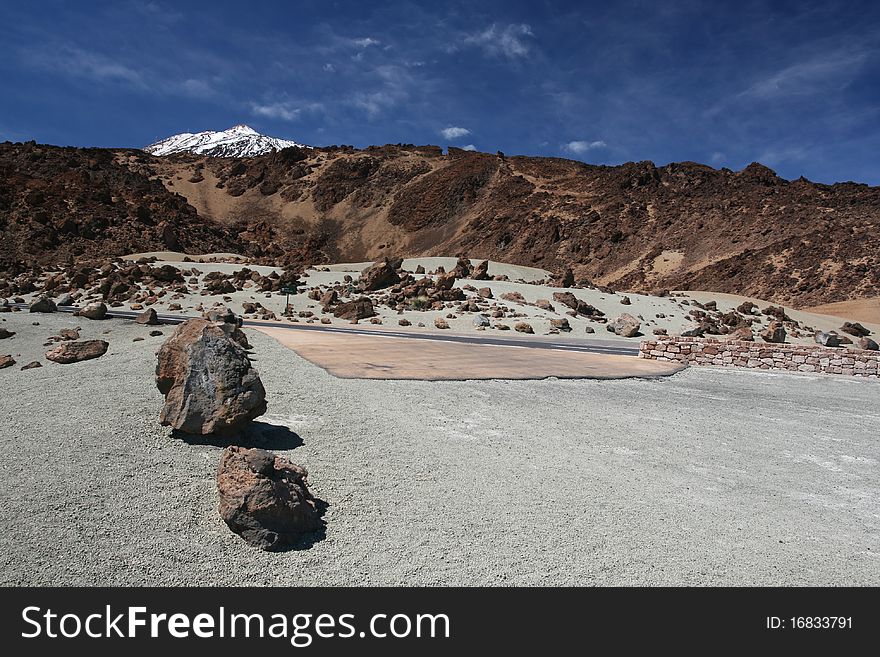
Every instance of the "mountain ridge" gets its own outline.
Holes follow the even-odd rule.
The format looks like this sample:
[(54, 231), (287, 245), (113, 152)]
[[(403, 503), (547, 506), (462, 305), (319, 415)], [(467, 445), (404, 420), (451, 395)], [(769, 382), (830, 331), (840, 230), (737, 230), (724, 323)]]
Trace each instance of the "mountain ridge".
[[(780, 179), (770, 168), (754, 163), (737, 172), (696, 163), (593, 165), (567, 159), (498, 155), (404, 144), (369, 147), (291, 147), (254, 157), (220, 158), (184, 153), (158, 157), (137, 150), (75, 149), (29, 144), (0, 144), (0, 219), (6, 239), (0, 257), (26, 263), (167, 249), (240, 252), (256, 261), (291, 265), (373, 260), (386, 256), (466, 255), (560, 271), (571, 266), (576, 277), (621, 290), (660, 293), (665, 289), (701, 289), (747, 295), (800, 306), (880, 296), (880, 255), (874, 247), (880, 220), (880, 188), (854, 183), (825, 184)], [(113, 240), (93, 228), (94, 216), (114, 227)]]

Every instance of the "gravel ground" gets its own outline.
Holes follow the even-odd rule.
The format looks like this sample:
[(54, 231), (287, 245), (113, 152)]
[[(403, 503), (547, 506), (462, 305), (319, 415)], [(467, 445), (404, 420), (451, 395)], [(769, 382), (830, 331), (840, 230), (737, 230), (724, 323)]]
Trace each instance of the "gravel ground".
[[(338, 380), (262, 334), (250, 331), (257, 366), (269, 393), (269, 413), (245, 441), (274, 449), (309, 468), (312, 491), (328, 504), (325, 536), (286, 553), (263, 553), (229, 532), (218, 516), (214, 475), (221, 447), (175, 440), (156, 420), (162, 400), (153, 383), (154, 355), (163, 337), (131, 342), (151, 329), (120, 320), (93, 322), (68, 316), (9, 313), (1, 325), (19, 334), (0, 343), (0, 354), (13, 353), (19, 364), (0, 372), (3, 457), (0, 461), (1, 584), (14, 585), (880, 585), (880, 516), (878, 512), (878, 383), (844, 378), (693, 368), (666, 380), (425, 382)], [(18, 368), (46, 351), (40, 344), (60, 326), (82, 325), (84, 338), (103, 337), (112, 345), (106, 355), (94, 361), (22, 371)]]

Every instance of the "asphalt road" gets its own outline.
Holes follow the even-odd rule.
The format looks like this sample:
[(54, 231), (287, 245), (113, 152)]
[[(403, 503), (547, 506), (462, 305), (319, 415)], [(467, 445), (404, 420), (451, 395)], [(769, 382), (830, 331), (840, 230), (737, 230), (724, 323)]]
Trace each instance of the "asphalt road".
[[(312, 324), (244, 320), (242, 325), (253, 327), (267, 327), (294, 330), (318, 331), (377, 337), (399, 338), (487, 345), (521, 347), (632, 356), (638, 355), (638, 344), (621, 344), (611, 340), (568, 339), (564, 341), (555, 341), (522, 337), (473, 336), (458, 334), (418, 333), (375, 328), (337, 327), (320, 324)], [(164, 324), (177, 324), (196, 317), (186, 315), (157, 313), (158, 320)], [(139, 315), (139, 311), (108, 309), (107, 315), (111, 317), (132, 319)], [(59, 311), (72, 313), (80, 308), (73, 306), (58, 306)], [(23, 309), (28, 308), (28, 304), (9, 304)]]

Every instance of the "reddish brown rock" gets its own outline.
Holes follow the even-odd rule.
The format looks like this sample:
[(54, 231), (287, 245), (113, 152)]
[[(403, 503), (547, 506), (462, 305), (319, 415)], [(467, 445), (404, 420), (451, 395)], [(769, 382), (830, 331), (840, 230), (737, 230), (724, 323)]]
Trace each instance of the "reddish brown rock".
[(470, 274), (470, 278), (474, 280), (490, 280), (491, 277), (488, 274), (488, 269), (489, 263), (488, 259), (482, 261), (474, 267)]
[(439, 329), (449, 329), (448, 323), (443, 317), (435, 318), (434, 323), (435, 327)]
[(232, 446), (226, 448), (221, 457), (217, 473), (217, 483), (219, 494), (219, 514), (228, 527), (251, 545), (269, 551), (280, 550), (294, 545), (304, 536), (319, 529), (322, 523), (316, 501), (307, 487), (307, 470), (285, 459), (262, 450)]
[(514, 329), (518, 332), (529, 334), (533, 334), (534, 332), (533, 327), (529, 324), (525, 322), (519, 322), (514, 325)]
[(730, 340), (747, 341), (753, 341), (754, 337), (753, 332), (751, 328), (747, 326), (742, 326), (737, 328), (726, 337)]
[(38, 361), (33, 361), (25, 365), (20, 368), (23, 371), (42, 367), (42, 364)]
[(761, 332), (761, 337), (765, 342), (772, 343), (784, 343), (787, 335), (785, 330), (781, 322), (774, 319), (765, 330)]
[(266, 412), (265, 390), (257, 372), (252, 366), (242, 346), (231, 337), (224, 324), (213, 323), (203, 319), (192, 319), (178, 326), (159, 351), (155, 383), (166, 399), (160, 415), (161, 423), (183, 432), (193, 434), (227, 434)]
[(362, 297), (355, 300), (338, 304), (333, 311), (334, 316), (346, 320), (355, 320), (369, 318), (376, 314), (373, 307), (372, 301), (367, 297)]
[(0, 369), (2, 369), (13, 366), (16, 362), (11, 355), (0, 355)]
[(87, 340), (79, 342), (66, 342), (59, 345), (45, 354), (46, 359), (55, 362), (62, 364), (68, 364), (97, 358), (105, 354), (109, 346), (107, 342), (103, 340)]
[(858, 322), (850, 323), (852, 322), (845, 322), (840, 330), (855, 337), (867, 337), (872, 332)]
[(860, 337), (856, 343), (859, 348), (865, 350), (878, 351), (878, 343), (872, 339), (867, 337)]
[(359, 282), (360, 289), (366, 291), (373, 291), (389, 287), (400, 281), (399, 276), (387, 258), (373, 264), (360, 275)]

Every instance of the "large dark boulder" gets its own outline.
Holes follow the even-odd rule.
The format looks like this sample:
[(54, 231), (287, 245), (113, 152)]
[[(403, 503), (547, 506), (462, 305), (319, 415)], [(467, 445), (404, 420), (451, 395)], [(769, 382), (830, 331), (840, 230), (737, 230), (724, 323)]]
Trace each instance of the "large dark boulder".
[(338, 304), (333, 312), (335, 317), (347, 320), (357, 320), (371, 317), (376, 314), (373, 308), (372, 302), (368, 297), (363, 297), (352, 301)]
[(216, 324), (203, 319), (192, 319), (178, 326), (159, 351), (155, 383), (166, 399), (160, 415), (161, 423), (183, 432), (193, 434), (229, 434), (266, 411), (265, 390), (257, 372), (252, 366), (245, 350), (230, 334), (237, 328), (229, 324)]

